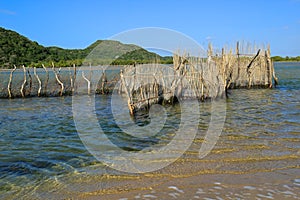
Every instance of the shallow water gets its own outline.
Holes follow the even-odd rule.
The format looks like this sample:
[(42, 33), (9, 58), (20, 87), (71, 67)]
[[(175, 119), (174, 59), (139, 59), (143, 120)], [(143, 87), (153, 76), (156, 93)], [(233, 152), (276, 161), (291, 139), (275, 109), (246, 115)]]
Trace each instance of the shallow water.
[[(300, 63), (276, 63), (275, 69), (280, 81), (280, 85), (274, 89), (232, 90), (226, 102), (226, 120), (221, 134), (214, 148), (206, 157), (199, 159), (198, 153), (210, 121), (212, 106), (209, 102), (200, 104), (200, 120), (198, 133), (189, 149), (175, 162), (168, 166), (153, 172), (138, 174), (133, 174), (117, 171), (100, 162), (85, 148), (75, 127), (72, 110), (72, 97), (11, 99), (0, 99), (0, 199), (133, 199), (290, 199), (300, 199)], [(164, 107), (167, 118), (164, 127), (159, 133), (147, 139), (133, 137), (123, 133), (112, 119), (112, 112), (107, 105), (111, 102), (108, 96), (95, 96), (97, 118), (110, 140), (124, 150), (129, 152), (138, 151), (154, 146), (160, 147), (166, 145), (174, 138), (174, 134), (179, 128), (181, 114), (179, 105), (172, 107)], [(143, 115), (134, 121), (141, 127), (152, 122), (149, 116)], [(194, 121), (198, 116), (193, 115), (193, 108), (190, 108), (188, 121)], [(120, 122), (123, 127), (133, 122), (128, 119)], [(114, 107), (120, 112), (126, 112), (126, 106)]]

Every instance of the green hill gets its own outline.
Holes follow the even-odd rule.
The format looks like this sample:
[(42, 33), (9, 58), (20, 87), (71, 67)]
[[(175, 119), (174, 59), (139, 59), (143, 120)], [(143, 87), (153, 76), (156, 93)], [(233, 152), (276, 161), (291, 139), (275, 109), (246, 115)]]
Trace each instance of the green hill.
[(169, 58), (164, 58), (154, 53), (147, 51), (144, 49), (135, 45), (129, 44), (123, 44), (117, 41), (105, 40), (99, 40), (84, 49), (65, 49), (57, 47), (45, 47), (21, 35), (14, 31), (4, 29), (0, 27), (0, 68), (12, 68), (13, 65), (20, 66), (18, 65), (35, 66), (40, 67), (41, 64), (50, 65), (53, 61), (56, 66), (65, 67), (74, 64), (79, 65), (91, 63), (92, 65), (107, 64), (118, 64), (147, 63), (159, 60), (165, 63), (169, 63), (173, 61)]

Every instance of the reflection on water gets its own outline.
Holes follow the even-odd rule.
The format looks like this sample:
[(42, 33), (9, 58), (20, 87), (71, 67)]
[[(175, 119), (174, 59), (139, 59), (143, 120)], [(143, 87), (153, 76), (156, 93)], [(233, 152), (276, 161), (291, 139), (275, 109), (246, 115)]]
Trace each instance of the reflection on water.
[[(198, 151), (204, 140), (204, 136), (211, 116), (211, 106), (209, 102), (200, 105), (201, 114), (200, 118), (199, 131), (193, 143), (186, 153), (174, 163), (167, 167), (156, 172), (141, 174), (128, 174), (112, 170), (96, 160), (86, 149), (80, 140), (75, 127), (72, 114), (72, 97), (52, 98), (0, 99), (0, 199), (65, 199), (69, 198), (78, 199), (140, 199), (293, 199), (300, 198), (300, 102), (300, 64), (276, 64), (276, 72), (280, 79), (280, 85), (274, 89), (232, 90), (227, 101), (227, 116), (223, 131), (215, 147), (209, 155), (202, 159), (198, 159)], [(174, 132), (178, 127), (178, 106), (166, 108), (167, 117), (165, 129), (160, 134), (153, 136), (152, 140), (146, 141), (142, 138), (134, 138), (123, 135), (113, 122), (103, 106), (107, 97), (97, 96), (98, 108), (98, 119), (102, 125), (107, 126), (107, 134), (119, 145), (129, 150), (143, 148), (148, 145), (166, 145), (174, 136)], [(137, 123), (148, 123), (149, 115), (145, 118), (139, 118)], [(195, 120), (191, 111), (190, 120)]]

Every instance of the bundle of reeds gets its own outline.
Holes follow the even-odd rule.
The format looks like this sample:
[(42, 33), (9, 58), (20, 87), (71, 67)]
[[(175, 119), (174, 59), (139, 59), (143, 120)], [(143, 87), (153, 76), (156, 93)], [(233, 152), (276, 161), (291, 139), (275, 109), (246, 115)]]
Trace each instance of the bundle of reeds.
[(136, 65), (127, 67), (121, 73), (121, 80), (120, 91), (127, 95), (128, 101), (128, 105), (131, 115), (137, 111), (143, 109), (147, 109), (153, 104), (159, 103), (161, 104), (168, 103), (172, 104), (178, 100), (187, 98), (198, 99), (202, 101), (209, 99), (223, 98), (227, 96), (227, 89), (261, 87), (273, 87), (273, 77), (276, 85), (278, 79), (276, 78), (273, 64), (270, 57), (270, 47), (265, 49), (254, 46), (248, 45), (246, 49), (243, 45), (241, 53), (239, 42), (236, 46), (236, 53), (234, 54), (232, 49), (226, 50), (222, 48), (221, 53), (216, 53), (210, 44), (209, 46), (206, 58), (190, 56), (186, 53), (175, 52), (173, 56), (173, 66), (169, 66), (158, 64)]

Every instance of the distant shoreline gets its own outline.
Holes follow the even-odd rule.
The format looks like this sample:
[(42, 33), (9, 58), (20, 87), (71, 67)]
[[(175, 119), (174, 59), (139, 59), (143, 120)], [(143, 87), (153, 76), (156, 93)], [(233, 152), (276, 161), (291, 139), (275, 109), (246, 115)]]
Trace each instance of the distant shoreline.
[(300, 61), (274, 61), (274, 63), (300, 63)]
[(275, 62), (300, 62), (300, 56), (295, 56), (293, 57), (291, 56), (292, 57), (288, 56), (284, 57), (278, 56), (272, 56), (271, 59)]
[[(290, 63), (288, 64), (295, 63), (300, 63), (300, 61), (272, 61), (275, 63)], [(108, 67), (116, 69), (120, 69), (128, 65), (111, 65)], [(92, 70), (98, 70), (104, 68), (102, 67), (106, 68), (107, 67), (101, 66), (92, 66)], [(82, 69), (89, 70), (89, 66), (76, 66), (77, 69), (81, 69), (82, 71)], [(0, 68), (0, 72), (3, 71), (10, 71), (14, 68)], [(69, 67), (60, 67), (63, 69), (68, 69)], [(38, 67), (37, 69), (43, 69), (42, 67)], [(73, 68), (71, 65), (70, 68), (71, 71)], [(53, 67), (48, 67), (46, 68), (50, 69)], [(55, 67), (55, 69), (61, 68), (59, 67)], [(17, 67), (17, 69), (19, 69), (22, 67)], [(29, 67), (32, 68), (34, 67)]]

